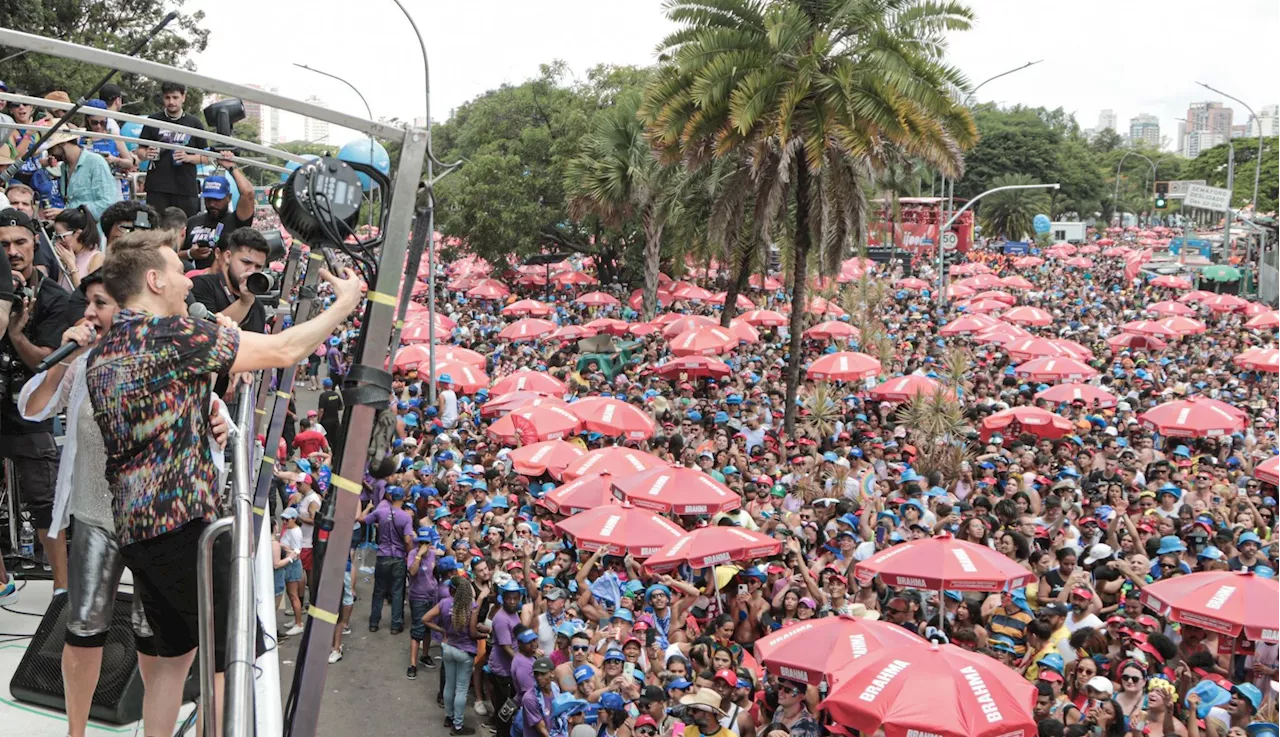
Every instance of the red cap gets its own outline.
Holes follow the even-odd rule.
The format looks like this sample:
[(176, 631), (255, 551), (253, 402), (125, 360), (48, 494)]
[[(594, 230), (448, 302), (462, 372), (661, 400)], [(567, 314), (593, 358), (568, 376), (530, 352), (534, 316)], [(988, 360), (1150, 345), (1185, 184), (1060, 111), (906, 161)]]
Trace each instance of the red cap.
[(1072, 590), (1070, 594), (1089, 600), (1093, 599), (1093, 593), (1091, 589), (1084, 587), (1077, 587)]
[(1056, 682), (1063, 682), (1064, 679), (1062, 675), (1051, 669), (1042, 667), (1038, 674), (1038, 679), (1040, 680)]
[(521, 562), (515, 560), (511, 560), (506, 563), (503, 569), (508, 572), (514, 569), (522, 569), (523, 567)]
[(643, 714), (635, 720), (634, 727), (637, 729), (648, 726), (651, 727), (658, 727), (653, 717), (647, 714)]
[(715, 679), (722, 680), (736, 688), (739, 679), (735, 671), (727, 668), (717, 672), (715, 675)]

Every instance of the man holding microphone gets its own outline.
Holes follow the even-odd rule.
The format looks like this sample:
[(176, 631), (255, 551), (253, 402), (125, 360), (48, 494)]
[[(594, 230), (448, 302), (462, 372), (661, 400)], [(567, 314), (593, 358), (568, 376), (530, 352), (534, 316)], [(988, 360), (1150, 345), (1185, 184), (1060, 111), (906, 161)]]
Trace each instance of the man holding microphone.
[[(114, 522), (122, 556), (142, 588), (143, 610), (152, 630), (157, 654), (156, 677), (145, 682), (144, 724), (148, 735), (168, 731), (176, 721), (184, 683), (198, 644), (197, 552), (200, 535), (217, 516), (221, 497), (209, 443), (212, 393), (216, 375), (297, 366), (362, 302), (359, 280), (348, 270), (341, 278), (321, 269), (320, 277), (331, 285), (335, 298), (328, 309), (310, 320), (273, 335), (261, 335), (186, 316), (186, 300), (192, 285), (167, 233), (153, 232), (114, 247), (102, 266), (104, 284), (121, 308), (114, 322), (90, 354), (86, 377), (90, 399), (106, 452), (106, 474), (114, 499)], [(222, 673), (226, 664), (226, 634), (229, 611), (230, 548), (215, 546), (214, 565), (215, 652), (204, 654), (214, 659), (218, 671), (216, 717), (221, 715)]]

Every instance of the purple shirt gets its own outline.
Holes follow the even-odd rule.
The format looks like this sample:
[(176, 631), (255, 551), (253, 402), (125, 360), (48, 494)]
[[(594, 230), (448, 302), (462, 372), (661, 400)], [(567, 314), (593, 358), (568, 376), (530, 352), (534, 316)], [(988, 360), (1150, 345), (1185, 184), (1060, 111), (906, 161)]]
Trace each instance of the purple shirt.
[[(410, 575), (407, 596), (410, 601), (420, 601), (435, 602), (438, 594), (438, 583), (434, 574), (434, 568), (436, 560), (436, 550), (432, 547), (428, 546), (426, 553), (422, 557), (422, 562), (416, 575)], [(417, 557), (419, 548), (415, 548), (410, 554), (409, 562), (410, 566)]]
[(520, 701), (523, 711), (523, 737), (541, 737), (541, 733), (536, 728), (537, 724), (547, 720), (549, 732), (551, 727), (548, 717), (552, 712), (552, 695), (533, 689), (526, 691)]
[(527, 691), (535, 689), (536, 683), (533, 671), (533, 658), (518, 652), (512, 659), (511, 673), (515, 692), (519, 698)]
[(509, 614), (502, 608), (492, 619), (492, 637), (494, 646), (491, 650), (488, 662), (491, 671), (496, 675), (510, 678), (511, 674), (512, 657), (508, 656), (502, 645), (516, 648), (514, 633), (515, 627), (520, 624), (519, 613)]
[[(471, 637), (469, 627), (461, 632), (457, 632), (453, 629), (452, 614), (454, 599), (450, 596), (440, 602), (439, 620), (445, 632), (445, 642), (462, 651), (472, 654), (476, 654), (478, 649), (476, 640)], [(473, 611), (477, 605), (473, 603), (472, 607)]]
[(393, 508), (388, 501), (384, 500), (363, 520), (368, 524), (375, 524), (378, 529), (378, 556), (406, 558), (405, 536), (410, 533), (412, 526), (412, 517), (406, 510)]

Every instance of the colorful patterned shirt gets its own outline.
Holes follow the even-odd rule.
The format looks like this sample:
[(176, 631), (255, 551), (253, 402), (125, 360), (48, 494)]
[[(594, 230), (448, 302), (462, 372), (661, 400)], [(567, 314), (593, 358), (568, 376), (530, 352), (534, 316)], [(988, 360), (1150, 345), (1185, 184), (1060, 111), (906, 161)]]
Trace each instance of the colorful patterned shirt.
[(239, 347), (239, 331), (184, 317), (159, 317), (123, 309), (90, 356), (87, 383), (96, 420), (102, 431), (107, 458), (106, 470), (112, 493), (116, 530), (121, 546), (153, 538), (177, 529), (190, 521), (217, 517), (219, 491), (209, 441), (214, 374), (225, 373), (231, 368)]

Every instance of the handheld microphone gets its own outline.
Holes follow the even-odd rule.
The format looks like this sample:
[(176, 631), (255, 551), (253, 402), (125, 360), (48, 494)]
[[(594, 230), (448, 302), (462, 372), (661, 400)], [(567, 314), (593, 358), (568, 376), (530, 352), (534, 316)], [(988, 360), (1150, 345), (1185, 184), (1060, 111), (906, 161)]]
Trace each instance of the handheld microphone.
[(203, 304), (197, 302), (187, 306), (188, 316), (195, 319), (208, 320), (216, 320), (214, 314)]
[(73, 340), (57, 348), (38, 364), (36, 368), (37, 373), (48, 371), (52, 366), (56, 365), (82, 347), (79, 343)]

